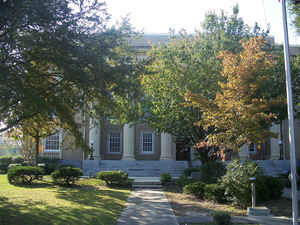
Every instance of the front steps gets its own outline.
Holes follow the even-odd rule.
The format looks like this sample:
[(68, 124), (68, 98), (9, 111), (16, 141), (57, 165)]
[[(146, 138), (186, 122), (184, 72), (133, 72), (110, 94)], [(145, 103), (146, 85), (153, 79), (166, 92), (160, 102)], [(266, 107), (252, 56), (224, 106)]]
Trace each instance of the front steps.
[(173, 178), (180, 177), (183, 173), (184, 169), (188, 168), (188, 161), (162, 160), (83, 160), (83, 167), (84, 175), (91, 176), (95, 176), (97, 172), (102, 171), (106, 171), (121, 170), (128, 173), (129, 177), (159, 177), (163, 173), (170, 173)]
[(162, 188), (162, 183), (161, 185), (160, 178), (158, 177), (129, 177), (129, 178), (134, 180), (132, 186), (133, 188), (137, 188), (154, 189), (158, 189)]

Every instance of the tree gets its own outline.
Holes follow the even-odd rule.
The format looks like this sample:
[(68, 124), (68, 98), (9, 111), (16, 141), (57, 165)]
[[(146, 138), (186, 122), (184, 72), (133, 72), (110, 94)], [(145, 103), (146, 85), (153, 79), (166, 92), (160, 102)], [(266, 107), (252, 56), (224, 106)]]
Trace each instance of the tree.
[(37, 121), (39, 119), (46, 120), (54, 115), (58, 118), (61, 124), (67, 124), (68, 129), (75, 135), (78, 142), (83, 143), (82, 138), (75, 120), (75, 114), (79, 111), (93, 115), (94, 106), (99, 105), (104, 109), (109, 108), (113, 93), (120, 96), (125, 96), (128, 90), (127, 85), (134, 73), (136, 66), (132, 61), (131, 53), (132, 49), (128, 44), (135, 34), (132, 30), (127, 20), (123, 21), (119, 27), (107, 25), (109, 17), (105, 10), (105, 4), (96, 0), (64, 0), (60, 1), (52, 0), (41, 1), (37, 0), (28, 1), (8, 0), (0, 2), (0, 123), (4, 124), (5, 128), (0, 128), (0, 132), (14, 128), (25, 123), (29, 126), (31, 120)]
[(222, 147), (229, 148), (238, 151), (241, 146), (247, 143), (262, 143), (267, 139), (275, 135), (269, 129), (272, 124), (276, 119), (276, 111), (271, 110), (286, 104), (282, 94), (277, 92), (277, 96), (272, 95), (266, 87), (274, 81), (270, 75), (273, 71), (271, 68), (275, 66), (275, 62), (276, 58), (263, 50), (264, 44), (263, 36), (242, 42), (243, 51), (237, 54), (227, 51), (221, 52), (220, 56), (223, 61), (223, 66), (222, 75), (224, 78), (224, 82), (219, 82), (220, 90), (212, 101), (197, 94), (191, 96), (190, 100), (201, 108), (203, 114), (201, 119), (197, 124), (206, 128), (213, 128), (213, 132), (208, 135), (210, 142)]
[(184, 141), (187, 146), (195, 145), (205, 138), (211, 132), (195, 124), (201, 117), (201, 109), (193, 107), (184, 107), (184, 99), (187, 92), (196, 93), (209, 99), (214, 99), (219, 88), (218, 81), (222, 80), (221, 72), (221, 60), (217, 57), (220, 51), (225, 50), (238, 52), (242, 49), (239, 40), (261, 35), (267, 36), (267, 32), (261, 30), (256, 24), (252, 31), (238, 15), (238, 6), (233, 8), (233, 14), (228, 16), (222, 11), (219, 15), (213, 12), (207, 14), (201, 31), (197, 31), (195, 35), (188, 35), (183, 32), (178, 35), (171, 35), (171, 41), (164, 46), (154, 47), (149, 55), (150, 64), (146, 68), (146, 73), (142, 76), (141, 81), (142, 87), (145, 93), (145, 97), (143, 97), (143, 106), (144, 110), (143, 119), (153, 127), (157, 129), (161, 132), (167, 132)]

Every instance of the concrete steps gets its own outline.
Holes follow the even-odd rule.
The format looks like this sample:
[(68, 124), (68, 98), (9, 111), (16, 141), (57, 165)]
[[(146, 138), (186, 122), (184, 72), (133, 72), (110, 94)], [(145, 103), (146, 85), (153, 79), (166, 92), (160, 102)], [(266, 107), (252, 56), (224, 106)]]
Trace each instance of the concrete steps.
[(162, 183), (161, 185), (160, 178), (158, 177), (129, 177), (129, 178), (134, 180), (132, 186), (134, 188), (138, 188), (153, 189), (157, 189), (162, 188)]
[(172, 177), (180, 177), (183, 173), (184, 169), (188, 168), (188, 161), (160, 160), (93, 160), (92, 162), (88, 162), (88, 160), (85, 160), (84, 165), (84, 174), (91, 176), (95, 175), (98, 171), (106, 171), (121, 170), (127, 173), (131, 177), (159, 177), (163, 173), (170, 173)]

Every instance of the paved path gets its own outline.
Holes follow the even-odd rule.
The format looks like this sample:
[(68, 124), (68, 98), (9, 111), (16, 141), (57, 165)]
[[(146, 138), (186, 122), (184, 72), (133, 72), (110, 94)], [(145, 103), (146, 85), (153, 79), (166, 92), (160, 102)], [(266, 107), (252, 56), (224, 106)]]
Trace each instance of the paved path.
[(162, 190), (156, 189), (134, 189), (128, 199), (126, 209), (122, 213), (118, 221), (117, 225), (178, 225), (177, 220), (169, 203), (168, 200)]

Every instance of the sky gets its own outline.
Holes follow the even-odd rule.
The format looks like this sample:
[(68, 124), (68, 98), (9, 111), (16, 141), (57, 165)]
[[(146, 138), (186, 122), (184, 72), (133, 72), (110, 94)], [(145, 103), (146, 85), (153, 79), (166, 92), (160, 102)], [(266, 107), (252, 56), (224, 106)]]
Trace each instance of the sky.
[[(106, 0), (108, 12), (112, 15), (112, 21), (121, 21), (119, 19), (128, 15), (133, 26), (137, 29), (146, 33), (157, 34), (167, 34), (170, 28), (176, 31), (184, 29), (189, 33), (193, 33), (195, 28), (199, 28), (201, 23), (204, 19), (206, 11), (214, 11), (218, 12), (221, 9), (230, 14), (232, 13), (232, 8), (237, 2), (239, 6), (239, 14), (249, 26), (253, 26), (256, 21), (262, 28), (266, 29), (268, 23), (270, 26), (270, 35), (275, 36), (275, 43), (282, 43), (283, 39), (283, 31), (281, 5), (278, 0), (183, 0)], [(296, 34), (291, 24), (289, 27), (289, 34), (290, 44), (295, 44), (300, 45), (300, 36)]]

